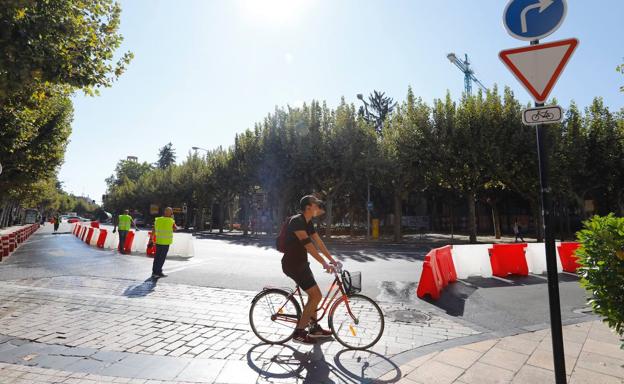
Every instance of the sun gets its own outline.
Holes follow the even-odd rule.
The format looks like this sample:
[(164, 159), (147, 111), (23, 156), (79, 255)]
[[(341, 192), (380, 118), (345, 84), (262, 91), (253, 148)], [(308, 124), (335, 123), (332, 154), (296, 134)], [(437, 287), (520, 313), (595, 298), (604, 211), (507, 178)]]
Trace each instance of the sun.
[(251, 22), (255, 24), (281, 26), (295, 24), (300, 17), (304, 15), (306, 10), (313, 0), (240, 0), (240, 6), (242, 11), (242, 15)]

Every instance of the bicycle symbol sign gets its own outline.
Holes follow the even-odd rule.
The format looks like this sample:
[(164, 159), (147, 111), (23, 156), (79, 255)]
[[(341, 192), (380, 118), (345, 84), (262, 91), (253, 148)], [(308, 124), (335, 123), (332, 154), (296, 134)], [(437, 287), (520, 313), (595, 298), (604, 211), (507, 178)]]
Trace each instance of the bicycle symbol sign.
[(557, 123), (562, 121), (563, 115), (563, 109), (559, 106), (545, 106), (547, 107), (531, 108), (523, 110), (522, 117), (523, 123), (526, 125), (549, 124)]

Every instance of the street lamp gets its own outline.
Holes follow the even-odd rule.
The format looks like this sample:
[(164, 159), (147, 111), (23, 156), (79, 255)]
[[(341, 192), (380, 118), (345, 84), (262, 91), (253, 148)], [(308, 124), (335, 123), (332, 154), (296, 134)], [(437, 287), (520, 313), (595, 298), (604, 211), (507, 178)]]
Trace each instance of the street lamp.
[[(370, 207), (371, 203), (370, 198), (370, 181), (368, 168), (369, 164), (369, 152), (367, 149), (367, 169), (366, 173), (367, 179), (367, 201), (366, 205), (367, 219), (367, 225), (366, 240), (370, 239)], [(370, 115), (368, 109), (368, 104), (361, 93), (358, 93), (356, 96), (359, 100), (363, 102), (366, 115), (368, 121), (370, 119)]]

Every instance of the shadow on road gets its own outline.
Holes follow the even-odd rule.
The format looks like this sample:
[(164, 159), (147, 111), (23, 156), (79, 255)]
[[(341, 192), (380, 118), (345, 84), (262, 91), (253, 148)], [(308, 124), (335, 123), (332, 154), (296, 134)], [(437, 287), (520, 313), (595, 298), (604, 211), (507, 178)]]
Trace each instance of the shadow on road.
[[(290, 346), (286, 345), (258, 344), (251, 348), (247, 354), (247, 360), (248, 366), (260, 375), (260, 379), (265, 379), (272, 382), (282, 380), (292, 379), (296, 382), (320, 384), (329, 383), (394, 383), (400, 380), (401, 372), (398, 366), (384, 356), (368, 351), (359, 351), (346, 349), (339, 352), (335, 355), (333, 364), (326, 361), (324, 354), (321, 348), (322, 343), (314, 345), (310, 351), (302, 352)], [(383, 375), (391, 378), (382, 380), (376, 378)]]
[[(411, 244), (407, 243), (403, 244), (371, 243), (357, 243), (334, 241), (326, 241), (327, 246), (335, 257), (342, 261), (366, 262), (399, 260), (414, 261), (423, 261), (426, 254), (434, 245)], [(198, 232), (193, 235), (198, 239), (203, 239), (218, 240), (233, 245), (254, 247), (264, 249), (275, 250), (275, 238), (272, 236), (245, 236), (238, 234), (224, 234), (204, 232)]]
[(140, 284), (134, 284), (129, 286), (123, 293), (124, 296), (131, 298), (141, 297), (145, 297), (153, 291), (157, 284), (157, 280), (150, 277)]
[[(432, 300), (427, 296), (425, 301), (445, 311), (448, 315), (455, 316), (463, 316), (466, 302), (478, 289), (499, 288), (521, 286), (527, 286), (543, 284), (547, 284), (548, 281), (546, 275), (531, 275), (527, 276), (510, 276), (503, 278), (497, 278), (471, 277), (460, 280), (456, 283), (450, 284), (442, 291), (439, 300)], [(577, 275), (564, 272), (559, 274), (559, 282), (573, 282), (581, 280)]]

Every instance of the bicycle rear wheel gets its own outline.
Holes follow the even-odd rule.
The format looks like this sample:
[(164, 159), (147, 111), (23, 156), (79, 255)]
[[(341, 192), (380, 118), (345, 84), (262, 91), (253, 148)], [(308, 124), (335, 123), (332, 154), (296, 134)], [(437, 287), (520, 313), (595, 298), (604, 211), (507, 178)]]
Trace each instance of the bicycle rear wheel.
[(334, 335), (335, 339), (347, 348), (363, 350), (371, 347), (378, 342), (382, 335), (385, 325), (383, 313), (375, 301), (363, 295), (358, 294), (354, 294), (347, 297), (344, 296), (338, 299), (332, 307), (330, 311), (328, 320), (330, 328)]
[(267, 343), (274, 344), (279, 344), (284, 343), (292, 338), (297, 324), (301, 316), (301, 308), (294, 298), (286, 291), (279, 289), (267, 289), (258, 294), (253, 300), (250, 308), (249, 317), (250, 325), (255, 335), (261, 340)]

